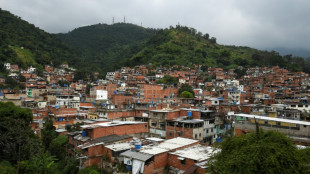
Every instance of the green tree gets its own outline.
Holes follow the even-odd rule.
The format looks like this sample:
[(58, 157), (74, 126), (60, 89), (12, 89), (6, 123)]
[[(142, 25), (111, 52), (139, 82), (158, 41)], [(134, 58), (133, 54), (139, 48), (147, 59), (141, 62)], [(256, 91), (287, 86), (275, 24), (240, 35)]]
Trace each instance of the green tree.
[(51, 156), (50, 154), (46, 153), (42, 154), (38, 154), (32, 157), (30, 160), (22, 161), (20, 165), (20, 169), (21, 173), (30, 174), (50, 174), (59, 173), (55, 170), (57, 170), (55, 162), (56, 159), (55, 156)]
[(10, 119), (10, 118), (19, 120), (24, 121), (29, 124), (32, 120), (33, 118), (31, 110), (29, 109), (19, 108), (21, 107), (16, 106), (12, 103), (11, 102), (3, 103), (5, 102), (0, 102), (0, 119), (7, 120), (5, 119)]
[(62, 172), (60, 173), (67, 174), (74, 174), (78, 173), (78, 169), (80, 168), (78, 168), (80, 161), (80, 160), (75, 157), (71, 156), (69, 156), (64, 160), (59, 161), (55, 164), (57, 164), (57, 169)]
[(90, 94), (90, 90), (92, 86), (90, 85), (92, 84), (87, 84), (86, 87), (86, 92), (84, 93), (89, 94)]
[[(217, 173), (236, 173), (240, 174), (261, 173), (274, 173), (285, 174), (300, 173), (303, 169), (303, 164), (304, 162), (300, 156), (297, 148), (288, 137), (281, 133), (272, 131), (258, 131), (260, 132), (250, 133), (242, 136), (236, 137), (229, 137), (220, 144), (221, 151), (213, 157), (213, 159), (209, 160), (209, 168), (210, 172)], [(309, 156), (308, 159), (309, 162)]]
[(74, 72), (74, 81), (82, 80), (86, 80), (87, 78), (87, 72), (83, 70), (78, 70)]
[(245, 68), (241, 68), (243, 69), (235, 69), (234, 71), (236, 74), (237, 78), (241, 78), (242, 76), (246, 75), (246, 73), (247, 69)]
[(209, 34), (207, 33), (202, 36), (206, 39), (209, 39)]
[(216, 38), (215, 37), (211, 37), (210, 42), (214, 44), (216, 43)]
[(194, 97), (192, 93), (187, 91), (183, 91), (180, 95), (181, 98), (193, 98)]
[(6, 161), (1, 161), (0, 164), (0, 174), (9, 174), (16, 173), (16, 169), (14, 168), (10, 162)]
[(182, 92), (185, 91), (190, 92), (194, 97), (195, 95), (195, 94), (192, 87), (187, 84), (182, 84), (178, 91), (178, 92), (180, 96)]
[(302, 163), (303, 161), (302, 172), (305, 173), (309, 173), (310, 171), (310, 157), (309, 159), (310, 153), (310, 149), (308, 146), (307, 148), (298, 150), (298, 155), (300, 156)]
[(66, 135), (63, 135), (59, 136), (52, 140), (49, 147), (49, 150), (52, 155), (55, 155), (58, 160), (62, 160), (65, 159), (66, 155), (67, 155), (66, 151), (68, 143), (68, 137)]
[(53, 121), (51, 119), (47, 118), (46, 120), (45, 118), (45, 124), (44, 122), (43, 128), (41, 132), (42, 136), (42, 142), (46, 150), (47, 149), (48, 149), (53, 139), (57, 137), (56, 129), (53, 125)]
[(20, 82), (26, 82), (26, 78), (20, 74), (18, 77)]
[(12, 103), (6, 103), (0, 102), (0, 160), (5, 160), (9, 161), (13, 164), (18, 164), (20, 161), (29, 159), (29, 157), (37, 153), (40, 148), (39, 139), (30, 128), (29, 124), (32, 120), (32, 114), (30, 109), (24, 109), (16, 106)]
[(163, 84), (172, 85), (176, 86), (178, 83), (178, 78), (176, 77), (172, 77), (169, 75), (165, 75), (162, 79), (158, 80), (157, 79), (157, 84)]
[(204, 82), (212, 82), (213, 79), (216, 79), (216, 75), (214, 74), (212, 75), (210, 75), (205, 78)]

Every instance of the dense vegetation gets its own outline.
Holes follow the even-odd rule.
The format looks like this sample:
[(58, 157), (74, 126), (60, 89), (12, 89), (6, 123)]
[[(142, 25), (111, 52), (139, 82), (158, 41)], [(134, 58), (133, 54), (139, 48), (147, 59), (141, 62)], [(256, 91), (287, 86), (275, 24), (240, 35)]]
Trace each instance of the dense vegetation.
[[(183, 26), (170, 27), (169, 29), (148, 29), (136, 25), (124, 23), (117, 23), (112, 25), (100, 24), (78, 28), (68, 33), (55, 35), (47, 33), (31, 24), (8, 12), (0, 9), (0, 65), (7, 62), (17, 64), (23, 68), (31, 65), (37, 68), (38, 72), (42, 72), (43, 65), (50, 64), (57, 66), (65, 62), (77, 68), (76, 78), (94, 80), (93, 72), (97, 71), (101, 73), (101, 78), (108, 71), (112, 71), (122, 66), (133, 66), (143, 64), (153, 64), (153, 66), (162, 66), (185, 65), (193, 68), (193, 64), (201, 64), (205, 67), (221, 67), (226, 69), (233, 68), (240, 66), (246, 67), (259, 66), (279, 66), (293, 71), (304, 71), (309, 73), (310, 59), (306, 59), (289, 55), (283, 56), (274, 51), (262, 51), (248, 47), (230, 46), (218, 45), (215, 37), (210, 37), (208, 33), (197, 32), (194, 28)], [(4, 67), (0, 66), (0, 72), (4, 72)]]
[(33, 120), (31, 109), (24, 109), (16, 106), (12, 103), (4, 103), (0, 102), (0, 173), (25, 173), (33, 174), (46, 173), (44, 174), (52, 173), (67, 174), (71, 173), (73, 174), (78, 172), (78, 167), (79, 161), (67, 153), (66, 149), (68, 144), (68, 136), (57, 136), (52, 120), (45, 120), (44, 127), (42, 131), (41, 140), (33, 131), (29, 125)]
[(221, 152), (215, 155), (213, 159), (209, 161), (209, 169), (211, 173), (236, 173), (240, 174), (261, 173), (276, 173), (280, 174), (305, 173), (309, 173), (309, 166), (310, 160), (309, 156), (310, 150), (309, 148), (298, 150), (297, 148), (288, 137), (281, 133), (272, 131), (259, 131), (236, 137), (230, 137), (228, 138), (220, 144)]
[(0, 71), (3, 72), (4, 70), (3, 63), (8, 62), (15, 64), (18, 64), (20, 68), (25, 68), (31, 65), (35, 67), (40, 70), (42, 70), (45, 64), (51, 64), (57, 66), (65, 62), (69, 63), (71, 65), (77, 66), (82, 64), (81, 60), (76, 52), (72, 49), (67, 46), (53, 35), (49, 34), (29, 23), (14, 15), (7, 11), (0, 9)]
[(220, 45), (216, 43), (216, 37), (210, 37), (209, 34), (202, 34), (201, 32), (197, 32), (195, 29), (184, 26), (177, 26), (166, 29), (159, 30), (156, 35), (149, 39), (144, 48), (131, 58), (124, 61), (125, 65), (131, 66), (151, 63), (156, 66), (162, 65), (166, 66), (181, 65), (185, 65), (190, 67), (194, 64), (201, 64), (207, 67), (213, 66), (214, 67), (221, 67), (226, 69), (233, 68), (240, 66), (248, 67), (257, 66), (279, 66), (285, 68), (287, 68), (292, 71), (303, 71), (310, 72), (308, 67), (310, 64), (310, 60), (299, 57), (293, 57), (290, 55), (282, 56), (278, 53), (273, 51), (269, 52), (267, 51), (263, 51), (247, 47), (229, 46)]
[(68, 33), (64, 34), (57, 34), (56, 36), (63, 41), (80, 51), (81, 54), (88, 60), (89, 64), (96, 65), (96, 70), (102, 72), (113, 71), (120, 66), (119, 62), (127, 58), (131, 57), (140, 50), (144, 47), (145, 41), (155, 34), (156, 30), (152, 29), (147, 29), (136, 25), (124, 23), (117, 23), (112, 25), (103, 24), (99, 24), (83, 27), (78, 28)]

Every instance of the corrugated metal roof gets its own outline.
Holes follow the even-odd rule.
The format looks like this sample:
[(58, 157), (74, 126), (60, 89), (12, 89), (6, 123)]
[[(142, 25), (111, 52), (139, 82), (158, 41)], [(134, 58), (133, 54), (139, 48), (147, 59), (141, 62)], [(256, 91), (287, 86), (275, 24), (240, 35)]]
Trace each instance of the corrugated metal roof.
[(82, 149), (88, 148), (90, 147), (99, 145), (104, 144), (108, 144), (119, 141), (132, 137), (128, 135), (110, 135), (108, 136), (101, 137), (99, 138), (93, 139), (90, 141), (79, 146), (78, 147)]
[(120, 143), (112, 144), (105, 146), (107, 148), (117, 152), (118, 151), (128, 150), (129, 149), (134, 148), (134, 145), (132, 145), (128, 142), (124, 142), (126, 143)]
[(82, 125), (81, 128), (84, 129), (92, 129), (100, 127), (109, 127), (123, 125), (127, 125), (140, 124), (144, 124), (147, 122), (143, 122), (129, 121), (114, 121), (112, 122), (107, 122), (94, 124), (86, 125)]
[(174, 152), (170, 152), (170, 154), (177, 155), (177, 156), (189, 159), (195, 160), (199, 162), (204, 161), (208, 159), (214, 154), (219, 152), (221, 150), (212, 147), (210, 146), (203, 146), (198, 144), (198, 145), (188, 147), (188, 148), (177, 150)]
[(165, 141), (161, 143), (156, 146), (143, 146), (141, 150), (141, 152), (154, 155), (169, 151), (174, 149), (178, 149), (178, 148), (192, 144), (198, 142), (198, 140), (189, 139), (187, 138), (178, 137), (176, 138), (170, 139)]
[(204, 122), (204, 120), (198, 119), (194, 119), (190, 120), (181, 120), (178, 122), (187, 123), (199, 123)]
[(134, 151), (129, 150), (127, 151), (126, 151), (120, 154), (120, 156), (123, 156), (136, 159), (142, 161), (146, 161), (152, 157), (153, 155), (148, 154)]
[(256, 115), (244, 114), (236, 114), (232, 116), (237, 116), (250, 118), (254, 118), (260, 120), (265, 120), (274, 121), (288, 123), (296, 124), (301, 125), (305, 125), (310, 126), (310, 122), (302, 121), (295, 120), (285, 119), (279, 118), (269, 117)]

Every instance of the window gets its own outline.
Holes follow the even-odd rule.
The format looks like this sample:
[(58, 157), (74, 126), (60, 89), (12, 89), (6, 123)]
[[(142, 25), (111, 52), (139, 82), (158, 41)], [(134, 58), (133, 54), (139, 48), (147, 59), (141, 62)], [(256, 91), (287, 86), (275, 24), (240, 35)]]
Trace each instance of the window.
[(209, 133), (209, 130), (207, 128), (206, 133)]
[(197, 134), (195, 134), (195, 139), (197, 139)]
[(213, 132), (213, 128), (211, 128), (211, 132)]
[(182, 163), (180, 164), (185, 165), (186, 164), (186, 160), (184, 159), (183, 159), (179, 161)]
[(145, 128), (147, 128), (147, 125), (145, 125)]
[(201, 137), (201, 133), (199, 133), (199, 137)]

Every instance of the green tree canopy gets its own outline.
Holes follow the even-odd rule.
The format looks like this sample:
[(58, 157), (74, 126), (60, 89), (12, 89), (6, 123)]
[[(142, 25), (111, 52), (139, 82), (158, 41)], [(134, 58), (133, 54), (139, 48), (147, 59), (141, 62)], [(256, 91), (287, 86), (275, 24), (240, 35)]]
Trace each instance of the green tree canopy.
[(12, 103), (11, 102), (3, 103), (5, 102), (0, 102), (0, 117), (1, 121), (12, 118), (13, 119), (19, 119), (26, 122), (26, 123), (30, 123), (31, 122), (33, 118), (31, 110), (29, 109), (19, 108), (21, 107), (16, 106)]
[(65, 159), (65, 158), (67, 154), (66, 155), (66, 150), (68, 143), (68, 137), (66, 135), (63, 135), (59, 136), (52, 140), (49, 147), (49, 150), (53, 156), (54, 154), (58, 160), (62, 160)]
[(21, 173), (32, 174), (48, 174), (59, 173), (55, 171), (58, 169), (56, 167), (55, 160), (56, 160), (55, 156), (51, 156), (50, 154), (46, 153), (42, 154), (37, 154), (33, 156), (32, 156), (30, 160), (26, 160), (21, 162), (20, 167)]
[(193, 98), (194, 97), (192, 93), (187, 91), (183, 91), (180, 95), (181, 98)]
[(194, 97), (195, 95), (195, 94), (193, 90), (192, 86), (190, 86), (187, 84), (182, 84), (180, 88), (179, 89), (178, 93), (179, 93), (180, 96), (184, 90), (185, 91), (190, 92)]
[(41, 132), (42, 136), (42, 142), (46, 149), (48, 149), (53, 139), (57, 137), (56, 130), (55, 132), (56, 128), (53, 125), (53, 121), (50, 119), (46, 119)]
[(28, 157), (38, 152), (39, 146), (39, 140), (30, 127), (29, 124), (32, 120), (32, 113), (30, 109), (24, 109), (16, 106), (12, 103), (6, 103), (0, 102), (0, 161), (5, 160), (9, 161), (13, 164), (15, 164), (22, 160), (30, 159)]
[(171, 77), (170, 75), (166, 75), (161, 79), (157, 80), (157, 84), (162, 84), (173, 85), (177, 85), (179, 81), (177, 77)]
[[(210, 160), (209, 165), (210, 165), (209, 169), (214, 173), (236, 173), (240, 174), (261, 173), (273, 173), (286, 174), (299, 173), (303, 170), (305, 165), (297, 148), (288, 137), (281, 133), (272, 131), (265, 132), (261, 131), (258, 133), (250, 133), (242, 136), (236, 137), (230, 137), (228, 138), (220, 144), (221, 152), (215, 155), (213, 160)], [(309, 156), (308, 159), (309, 162)]]
[(16, 169), (12, 166), (10, 162), (6, 161), (2, 161), (1, 163), (0, 161), (0, 174), (7, 174), (16, 173)]

